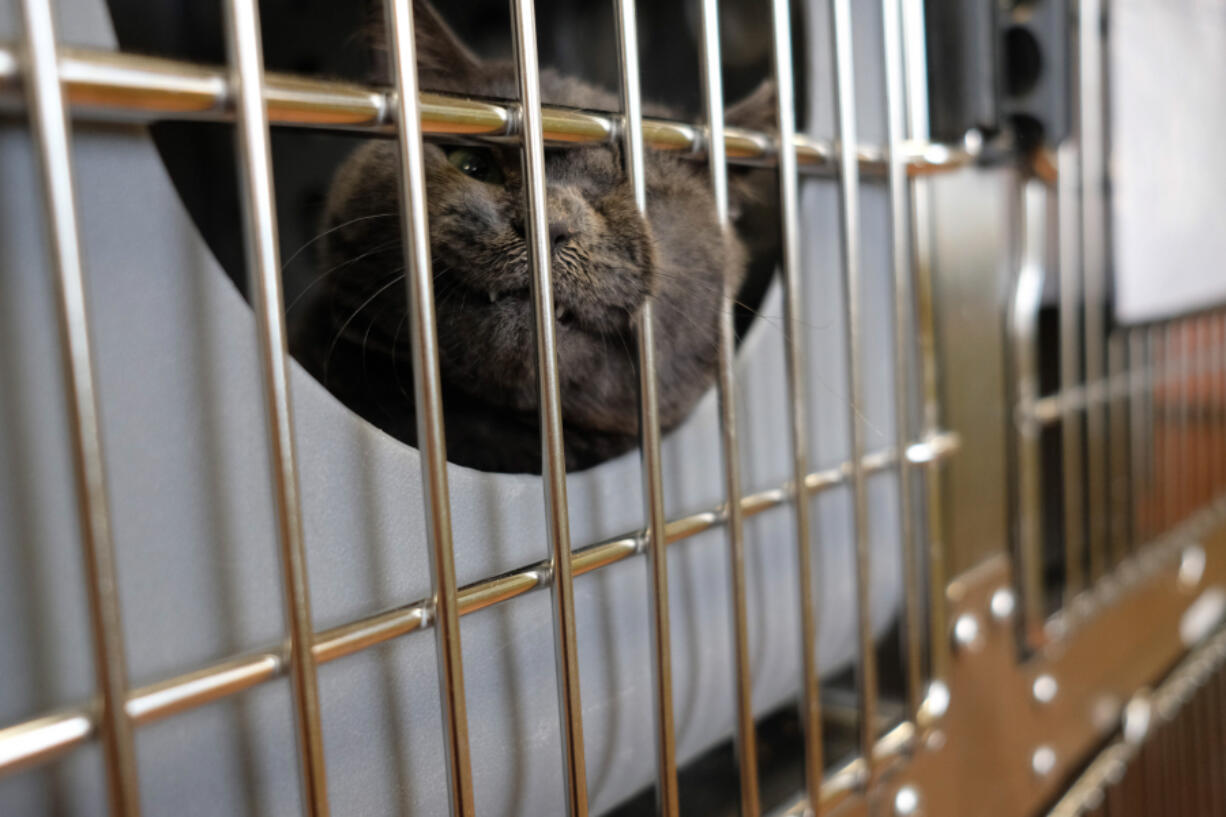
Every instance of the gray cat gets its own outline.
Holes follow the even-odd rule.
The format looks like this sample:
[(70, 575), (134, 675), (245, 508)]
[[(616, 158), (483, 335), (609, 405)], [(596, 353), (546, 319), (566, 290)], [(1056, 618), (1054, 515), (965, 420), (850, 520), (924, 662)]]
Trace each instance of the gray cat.
[[(547, 149), (548, 208), (567, 468), (581, 470), (635, 447), (638, 435), (635, 313), (649, 296), (654, 296), (661, 427), (666, 431), (678, 426), (712, 382), (717, 358), (717, 320), (725, 280), (738, 287), (746, 274), (747, 252), (741, 237), (720, 234), (706, 164), (648, 149), (646, 168), (648, 219), (639, 217), (618, 147)], [(426, 144), (425, 164), (449, 460), (487, 470), (540, 473), (538, 394), (519, 150), (515, 147)], [(371, 141), (354, 151), (337, 172), (328, 195), (321, 244), (323, 298), (293, 338), (294, 352), (344, 403), (410, 445), (416, 436), (399, 229), (396, 146), (388, 141)], [(515, 98), (518, 90), (513, 62), (480, 60), (459, 41), (425, 0), (414, 0), (420, 88), (427, 90), (491, 98)], [(611, 112), (619, 107), (616, 95), (546, 69), (540, 76), (544, 103)], [(769, 202), (770, 172), (735, 170), (731, 182), (734, 219), (755, 202)], [(766, 85), (727, 112), (728, 123), (761, 130), (771, 127), (773, 91)], [(648, 105), (648, 115), (677, 119), (668, 110)]]

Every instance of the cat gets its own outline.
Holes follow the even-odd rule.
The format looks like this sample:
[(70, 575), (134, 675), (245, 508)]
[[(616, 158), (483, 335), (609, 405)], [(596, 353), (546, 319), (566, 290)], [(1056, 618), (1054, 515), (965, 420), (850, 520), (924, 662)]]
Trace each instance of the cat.
[[(717, 358), (718, 318), (725, 281), (739, 288), (749, 263), (746, 243), (737, 233), (720, 231), (706, 164), (648, 148), (646, 160), (647, 220), (638, 213), (618, 145), (546, 149), (548, 215), (566, 465), (569, 471), (588, 468), (637, 446), (639, 415), (635, 316), (648, 297), (653, 297), (660, 425), (665, 432), (678, 426), (713, 382)], [(426, 143), (425, 167), (448, 460), (489, 471), (540, 473), (541, 463), (536, 360), (520, 154), (516, 146)], [(297, 358), (348, 405), (395, 437), (413, 445), (416, 435), (398, 212), (398, 162), (395, 142), (373, 139), (355, 150), (337, 171), (327, 195), (320, 247), (322, 297), (291, 340)], [(519, 95), (514, 62), (481, 60), (464, 45), (427, 1), (413, 0), (420, 89), (469, 96), (510, 99)], [(539, 74), (543, 104), (616, 112), (617, 95), (546, 68)], [(740, 224), (747, 209), (770, 201), (770, 171), (731, 168), (730, 211)], [(728, 124), (764, 131), (773, 127), (774, 89), (768, 82), (726, 112)], [(672, 111), (647, 104), (648, 116), (678, 119)]]

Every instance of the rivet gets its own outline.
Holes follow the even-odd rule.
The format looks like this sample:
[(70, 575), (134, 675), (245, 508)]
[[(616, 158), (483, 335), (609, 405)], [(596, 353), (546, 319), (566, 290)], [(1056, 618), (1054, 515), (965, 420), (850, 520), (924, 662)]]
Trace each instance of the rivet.
[(1036, 748), (1032, 756), (1032, 769), (1035, 774), (1041, 778), (1047, 776), (1054, 770), (1057, 758), (1053, 749), (1048, 745), (1044, 744)]
[(1122, 707), (1118, 698), (1112, 694), (1106, 693), (1096, 697), (1090, 708), (1090, 720), (1095, 729), (1104, 734), (1108, 734), (1114, 730), (1120, 721)]
[(1044, 626), (1044, 634), (1049, 640), (1056, 641), (1061, 640), (1068, 633), (1068, 623), (1065, 617), (1062, 613), (1058, 613), (1048, 619)]
[(1148, 697), (1138, 696), (1131, 699), (1124, 708), (1123, 721), (1123, 736), (1128, 743), (1135, 745), (1141, 744), (1149, 733), (1152, 720), (1152, 706)]
[(977, 128), (970, 128), (964, 135), (963, 141), (964, 147), (969, 154), (973, 156), (978, 156), (983, 149), (984, 139), (982, 131)]
[(982, 645), (982, 629), (978, 618), (970, 613), (964, 613), (955, 620), (953, 631), (954, 643), (961, 650), (969, 652), (977, 651)]
[(1200, 583), (1203, 576), (1206, 564), (1206, 554), (1201, 544), (1193, 544), (1184, 549), (1181, 555), (1180, 564), (1178, 572), (1178, 579), (1180, 586), (1186, 589), (1195, 589)]
[(1001, 622), (1009, 620), (1013, 615), (1016, 609), (1016, 596), (1012, 589), (1007, 587), (1003, 587), (996, 590), (991, 597), (989, 605), (992, 616), (996, 621)]
[(1035, 701), (1041, 704), (1049, 704), (1054, 700), (1059, 690), (1059, 685), (1055, 678), (1049, 674), (1044, 673), (1038, 676), (1034, 681), (1032, 685), (1032, 691)]
[(934, 721), (940, 719), (947, 713), (950, 703), (950, 690), (944, 682), (938, 680), (932, 682), (928, 685), (922, 708), (929, 719)]
[(894, 801), (894, 812), (897, 817), (919, 817), (922, 813), (922, 801), (919, 793), (912, 785), (906, 785), (897, 791)]

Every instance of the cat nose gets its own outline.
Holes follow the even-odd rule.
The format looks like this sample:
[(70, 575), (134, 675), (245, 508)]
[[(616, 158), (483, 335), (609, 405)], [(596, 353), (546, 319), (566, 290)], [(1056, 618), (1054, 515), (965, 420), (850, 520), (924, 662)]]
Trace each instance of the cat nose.
[(549, 226), (549, 234), (552, 247), (556, 249), (570, 239), (571, 233), (569, 225), (561, 221), (552, 221)]

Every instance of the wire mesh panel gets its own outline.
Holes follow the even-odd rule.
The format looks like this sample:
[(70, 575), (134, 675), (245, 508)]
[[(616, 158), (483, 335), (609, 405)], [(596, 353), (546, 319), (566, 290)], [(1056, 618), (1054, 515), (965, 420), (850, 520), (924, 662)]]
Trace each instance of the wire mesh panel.
[[(529, 178), (544, 140), (607, 142), (625, 134), (631, 179), (644, 148), (688, 151), (700, 160), (716, 142), (698, 126), (645, 118), (637, 111), (633, 38), (623, 37), (626, 115), (543, 109), (533, 91), (531, 8), (517, 5), (515, 27), (523, 82), (521, 100), (483, 102), (414, 92), (412, 21), (403, 3), (388, 7), (395, 92), (263, 72), (253, 9), (227, 5), (234, 71), (106, 51), (64, 50), (54, 67), (74, 114), (139, 121), (176, 116), (234, 121), (242, 138), (240, 167), (251, 224), (248, 235), (261, 329), (273, 448), (274, 526), (282, 540), (290, 626), (289, 647), (245, 653), (120, 694), (136, 724), (149, 724), (289, 674), (296, 690), (304, 808), (322, 814), (335, 804), (322, 745), (330, 726), (314, 684), (315, 668), (401, 635), (433, 626), (439, 646), (440, 703), (451, 809), (470, 814), (473, 800), (457, 618), (546, 585), (554, 587), (564, 765), (571, 813), (585, 813), (587, 800), (572, 602), (566, 492), (555, 413), (559, 385), (550, 373), (550, 320), (538, 321), (539, 356), (545, 439), (547, 525), (552, 554), (547, 562), (453, 588), (457, 578), (450, 564), (449, 501), (433, 359), (427, 248), (416, 123), (427, 138), (524, 135)], [(279, 267), (266, 134), (268, 125), (366, 130), (398, 137), (404, 185), (400, 193), (414, 355), (426, 535), (434, 589), (420, 600), (321, 630), (313, 622), (302, 530), (296, 447), (280, 313), (284, 306), (274, 271)], [(869, 590), (865, 478), (916, 462), (937, 462), (952, 449), (933, 427), (920, 441), (873, 452), (860, 440), (845, 463), (811, 473), (803, 457), (795, 461), (791, 484), (743, 496), (737, 468), (731, 324), (724, 324), (723, 383), (727, 505), (669, 520), (663, 516), (657, 444), (648, 440), (645, 473), (650, 518), (643, 531), (600, 541), (574, 552), (573, 571), (578, 576), (642, 552), (655, 553), (657, 593), (667, 593), (664, 550), (668, 544), (726, 524), (732, 540), (732, 632), (740, 653), (733, 665), (742, 685), (740, 734), (745, 813), (762, 808), (755, 786), (745, 578), (736, 579), (742, 520), (791, 502), (804, 519), (812, 496), (847, 485), (856, 501), (863, 703), (870, 710), (878, 688), (872, 676), (875, 648)], [(792, 250), (790, 279), (798, 284), (805, 271), (796, 252), (798, 174), (816, 171), (844, 178), (849, 311), (857, 309), (857, 177), (861, 171), (882, 182), (892, 169), (894, 189), (905, 192), (906, 173), (963, 165), (965, 154), (902, 140), (897, 131), (891, 152), (866, 147), (840, 154), (824, 142), (800, 135), (785, 127), (782, 201), (790, 214), (783, 232)], [(88, 705), (5, 730), (5, 768), (12, 770), (58, 754), (108, 729)], [(717, 9), (708, 8), (707, 112), (730, 162), (773, 162), (774, 135), (723, 127), (718, 77)], [(806, 589), (801, 609), (803, 651), (810, 654), (799, 685), (808, 697), (810, 796), (819, 803), (824, 769), (817, 707), (816, 590)], [(672, 809), (667, 779), (678, 772), (671, 727), (667, 595), (657, 601), (661, 749), (665, 810)], [(791, 86), (790, 29), (787, 6), (775, 7), (776, 87)], [(849, 79), (850, 9), (838, 7), (835, 37), (844, 81)], [(793, 416), (805, 422), (804, 357), (798, 351), (793, 360)], [(538, 250), (540, 272), (534, 280), (538, 315), (549, 315), (548, 253)], [(897, 245), (898, 314), (908, 312), (906, 242)], [(21, 47), (3, 50), (6, 84), (25, 75)], [(861, 751), (872, 755), (878, 722), (869, 710), (862, 719)], [(847, 323), (852, 401), (860, 362), (854, 348), (860, 329)], [(726, 199), (723, 159), (710, 149), (717, 201)], [(792, 303), (793, 341), (807, 332), (801, 305)], [(805, 560), (815, 543), (803, 522), (796, 541)], [(906, 364), (906, 337), (898, 333), (896, 372)], [(644, 388), (645, 430), (651, 431), (651, 388)], [(544, 204), (529, 199), (538, 236)], [(623, 30), (633, 29), (633, 8), (622, 4)], [(842, 120), (854, 128), (849, 85)], [(910, 614), (920, 615), (912, 567)], [(782, 121), (789, 124), (795, 115), (781, 92)], [(897, 411), (906, 414), (905, 386), (899, 388)], [(645, 386), (653, 380), (649, 356), (642, 367)], [(913, 637), (909, 661), (917, 661), (919, 640)], [(645, 189), (639, 184), (639, 207), (646, 207)], [(803, 429), (793, 447), (805, 451)], [(816, 568), (801, 571), (806, 585)], [(919, 683), (917, 664), (909, 683)]]
[[(219, 1), (226, 64), (111, 48), (100, 33), (92, 47), (60, 47), (49, 2), (22, 0), (19, 27), (0, 19), (0, 158), (35, 157), (46, 204), (33, 229), (1, 191), (0, 227), (15, 267), (38, 269), (45, 236), (54, 298), (5, 266), (3, 292), (21, 332), (41, 305), (58, 320), (60, 363), (11, 343), (0, 362), (16, 383), (2, 403), (13, 438), (0, 449), (6, 489), (31, 507), (0, 530), (3, 558), (17, 564), (17, 543), (61, 539), (40, 518), (75, 499), (85, 570), (25, 545), (16, 575), (52, 573), (52, 599), (72, 595), (90, 626), (25, 626), (9, 640), (27, 644), (14, 692), (0, 692), (0, 810), (105, 790), (114, 815), (166, 811), (175, 802), (238, 813), (707, 813), (702, 770), (716, 769), (728, 813), (836, 813), (894, 799), (914, 813), (898, 781), (930, 773), (974, 708), (950, 716), (950, 693), (980, 651), (1006, 661), (1007, 688), (1113, 598), (1109, 587), (1135, 566), (1138, 576), (1162, 574), (1143, 558), (1179, 548), (1181, 577), (1198, 571), (1188, 539), (1216, 523), (1226, 460), (1226, 321), (1218, 311), (1137, 327), (1113, 326), (1107, 312), (1105, 79), (1098, 3), (1080, 5), (1075, 139), (969, 179), (1006, 192), (1015, 291), (989, 323), (1008, 343), (1007, 445), (1023, 650), (998, 635), (1014, 619), (1010, 584), (990, 596), (994, 633), (962, 608), (978, 596), (975, 570), (947, 578), (944, 462), (960, 449), (944, 426), (938, 342), (935, 178), (977, 158), (977, 145), (928, 141), (924, 4), (765, 3), (769, 80), (748, 125), (726, 104), (720, 2), (704, 0), (697, 12), (696, 122), (643, 101), (643, 5), (613, 0), (608, 70), (619, 92), (593, 109), (549, 103), (557, 76), (541, 67), (538, 3), (511, 1), (505, 94), (421, 91), (419, 63), (448, 31), (430, 5), (390, 0), (383, 11), (391, 86), (267, 70), (259, 8), (250, 0)], [(755, 168), (769, 178), (780, 278), (770, 277), (754, 323), (736, 324), (739, 292), (722, 277), (710, 326), (709, 394), (668, 429), (665, 362), (676, 315), (661, 306), (659, 286), (630, 311), (625, 351), (633, 370), (636, 451), (568, 472), (567, 400), (583, 387), (561, 361), (568, 307), (558, 296), (558, 156), (603, 150), (637, 224), (654, 219), (653, 161), (675, 162), (700, 181), (721, 246), (736, 255), (742, 176)], [(350, 413), (288, 355), (273, 129), (368, 137), (386, 148), (393, 287), (412, 383), (398, 385), (412, 405), (412, 446)], [(429, 159), (445, 146), (510, 151), (528, 325), (522, 360), (540, 475), (484, 473), (449, 461), (446, 298)], [(249, 301), (227, 285), (142, 129), (151, 122), (220, 126), (233, 145)], [(1217, 745), (1213, 697), (1189, 704), (1204, 717), (1170, 717), (1140, 767), (1192, 814), (1214, 806), (1219, 787), (1203, 767), (1170, 765), (1174, 753)], [(1041, 376), (1044, 294), (1057, 291), (1059, 386)], [(40, 693), (32, 681), (91, 657), (93, 680)], [(105, 31), (102, 5), (78, 0), (75, 16)], [(1110, 812), (1131, 776), (1087, 806)], [(74, 150), (97, 181), (74, 189)], [(60, 785), (51, 763), (83, 764)], [(1061, 443), (1054, 459), (1043, 442), (1053, 428)]]

